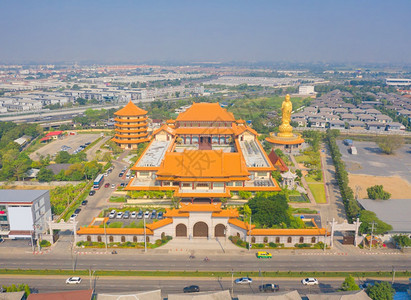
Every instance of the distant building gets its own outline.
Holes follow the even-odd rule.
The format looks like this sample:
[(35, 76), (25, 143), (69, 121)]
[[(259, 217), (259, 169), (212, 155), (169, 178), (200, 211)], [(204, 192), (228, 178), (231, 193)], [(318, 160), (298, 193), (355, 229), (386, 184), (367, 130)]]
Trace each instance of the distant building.
[(400, 86), (407, 86), (411, 85), (411, 79), (393, 78), (388, 78), (386, 79), (386, 83), (387, 85)]
[(299, 89), (299, 94), (302, 95), (310, 95), (315, 94), (314, 87), (315, 86), (300, 86)]
[(44, 232), (46, 227), (46, 223), (52, 215), (51, 214), (50, 195), (48, 190), (0, 190), (0, 236), (13, 239), (24, 238), (31, 238), (33, 233), (36, 236)]

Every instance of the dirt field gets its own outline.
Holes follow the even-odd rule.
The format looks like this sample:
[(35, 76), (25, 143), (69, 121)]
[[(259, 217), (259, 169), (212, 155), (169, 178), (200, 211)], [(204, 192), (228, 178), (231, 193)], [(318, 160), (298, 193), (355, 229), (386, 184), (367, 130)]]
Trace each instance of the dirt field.
[(391, 193), (391, 199), (406, 199), (410, 198), (411, 194), (411, 186), (408, 182), (403, 179), (399, 177), (392, 177), (374, 176), (353, 174), (349, 174), (349, 185), (356, 194), (356, 186), (360, 186), (362, 188), (359, 192), (359, 198), (368, 198), (366, 188), (376, 185), (383, 185), (385, 191)]

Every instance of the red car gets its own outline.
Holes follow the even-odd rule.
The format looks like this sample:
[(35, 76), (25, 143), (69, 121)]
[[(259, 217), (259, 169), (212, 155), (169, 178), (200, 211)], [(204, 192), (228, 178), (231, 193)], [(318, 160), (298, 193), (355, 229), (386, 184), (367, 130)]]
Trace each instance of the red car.
[(110, 186), (110, 183), (105, 183), (104, 187), (107, 188)]

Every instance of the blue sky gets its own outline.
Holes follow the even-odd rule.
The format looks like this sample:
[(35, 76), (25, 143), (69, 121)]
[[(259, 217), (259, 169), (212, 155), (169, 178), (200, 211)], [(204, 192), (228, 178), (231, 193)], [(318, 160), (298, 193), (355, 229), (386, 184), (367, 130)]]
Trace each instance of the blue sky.
[(92, 61), (106, 63), (160, 61), (174, 61), (187, 62), (212, 61), (337, 62), (407, 63), (411, 63), (411, 0), (388, 1), (337, 0), (231, 1), (215, 0), (194, 1), (161, 1), (85, 0), (55, 1), (2, 0), (0, 4), (0, 62), (31, 62)]

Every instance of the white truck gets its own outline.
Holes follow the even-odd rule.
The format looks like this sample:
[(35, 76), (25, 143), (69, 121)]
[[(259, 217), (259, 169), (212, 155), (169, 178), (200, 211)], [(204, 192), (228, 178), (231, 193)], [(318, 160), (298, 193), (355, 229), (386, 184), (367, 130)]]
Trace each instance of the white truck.
[(357, 155), (358, 151), (357, 153), (357, 150), (355, 146), (351, 146), (350, 149), (350, 153), (353, 155)]

